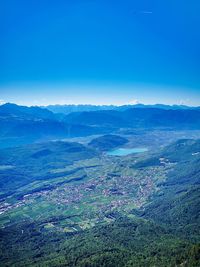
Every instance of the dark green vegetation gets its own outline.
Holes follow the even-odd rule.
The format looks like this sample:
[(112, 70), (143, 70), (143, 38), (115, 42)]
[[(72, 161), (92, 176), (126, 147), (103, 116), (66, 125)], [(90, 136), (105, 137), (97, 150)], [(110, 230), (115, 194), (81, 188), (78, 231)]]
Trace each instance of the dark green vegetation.
[[(1, 191), (0, 195), (0, 199), (10, 196), (14, 194), (19, 197), (31, 192), (35, 192), (44, 191), (44, 189), (51, 189), (55, 187), (55, 184), (62, 183), (62, 176), (69, 176), (75, 173), (79, 173), (78, 177), (81, 178), (84, 174), (83, 168), (78, 167), (72, 170), (66, 168), (67, 166), (71, 166), (76, 161), (89, 159), (94, 157), (98, 154), (93, 150), (78, 143), (72, 143), (57, 141), (55, 142), (51, 142), (38, 144), (34, 144), (22, 147), (12, 148), (1, 150), (0, 159), (0, 173), (1, 177), (0, 184)], [(52, 179), (56, 180), (54, 185)], [(63, 168), (63, 170), (59, 171)]]
[[(0, 233), (1, 239), (1, 266), (123, 266), (188, 266), (199, 267), (200, 219), (200, 185), (200, 140), (182, 139), (168, 146), (161, 151), (153, 154), (133, 155), (121, 158), (115, 157), (107, 157), (86, 146), (76, 143), (54, 142), (7, 149), (1, 151), (1, 213), (0, 217), (1, 227)], [(21, 171), (21, 173), (17, 178), (15, 169)], [(8, 176), (13, 181), (8, 183)]]
[(98, 226), (92, 229), (83, 232), (77, 233), (71, 235), (60, 232), (47, 231), (43, 233), (39, 232), (37, 223), (35, 224), (23, 225), (23, 224), (1, 231), (2, 246), (6, 249), (2, 256), (5, 266), (85, 266), (102, 266), (106, 267), (123, 266), (136, 266), (140, 267), (147, 266), (161, 266), (165, 267), (172, 266), (199, 266), (199, 258), (200, 246), (192, 244), (186, 240), (183, 240), (170, 234), (163, 228), (151, 222), (137, 219), (119, 218), (119, 219), (105, 226)]
[(161, 190), (158, 194), (154, 196), (153, 201), (145, 207), (142, 216), (146, 218), (151, 219), (160, 224), (168, 227), (173, 231), (183, 236), (188, 239), (199, 240), (200, 226), (200, 152), (200, 141), (188, 140), (181, 140), (172, 145), (168, 146), (162, 154), (162, 158), (161, 162), (165, 162), (166, 158), (171, 161), (175, 162), (175, 167), (168, 173), (166, 181), (160, 184)]
[[(119, 110), (73, 113), (66, 116), (62, 114), (54, 114), (44, 109), (21, 107), (11, 104), (0, 107), (1, 133), (1, 147), (12, 146), (0, 151), (0, 266), (40, 266), (125, 267), (133, 266), (162, 267), (200, 267), (200, 152), (199, 113), (198, 109), (192, 110), (180, 109), (169, 110), (150, 108), (131, 109), (126, 108)], [(148, 152), (120, 157), (108, 156), (103, 152), (120, 146), (128, 148), (147, 147)], [(83, 137), (89, 134), (93, 133), (108, 132), (113, 134)], [(19, 140), (24, 146), (13, 147)], [(69, 138), (76, 127), (77, 134), (73, 133), (73, 138)]]
[(114, 135), (103, 135), (105, 136), (101, 136), (92, 140), (89, 144), (90, 147), (97, 149), (101, 151), (106, 151), (111, 150), (115, 148), (123, 145), (127, 143), (128, 143), (128, 141), (127, 139), (120, 136)]

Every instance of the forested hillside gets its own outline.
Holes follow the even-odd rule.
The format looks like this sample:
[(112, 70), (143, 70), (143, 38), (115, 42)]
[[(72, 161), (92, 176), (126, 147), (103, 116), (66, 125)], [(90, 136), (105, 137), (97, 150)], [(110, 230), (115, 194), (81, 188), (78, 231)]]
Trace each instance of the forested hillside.
[[(3, 165), (14, 164), (18, 166), (28, 166), (28, 161), (33, 166), (34, 161), (39, 165), (39, 161), (54, 164), (68, 155), (69, 165), (76, 160), (75, 169), (70, 166), (54, 165), (53, 170), (47, 176), (44, 172), (45, 185), (39, 181), (40, 189), (26, 191), (22, 190), (30, 187), (18, 184), (18, 194), (13, 194), (9, 206), (2, 206), (1, 223), (2, 225), (0, 232), (1, 260), (0, 266), (55, 266), (125, 267), (135, 266), (164, 267), (198, 267), (200, 263), (200, 208), (200, 186), (200, 161), (199, 140), (184, 139), (178, 141), (151, 155), (147, 154), (143, 157), (131, 155), (126, 157), (111, 157), (96, 161), (94, 157), (99, 156), (96, 151), (75, 143), (67, 143), (57, 142), (44, 145), (34, 145), (28, 149), (16, 148), (15, 153), (22, 154), (18, 159), (12, 158), (10, 152), (14, 153), (15, 149), (4, 150), (4, 156), (1, 160)], [(83, 176), (80, 181), (75, 179), (81, 170)], [(51, 181), (51, 189), (45, 186), (48, 180)], [(15, 197), (18, 197), (18, 207), (14, 205)], [(87, 154), (88, 160), (82, 160)], [(98, 173), (104, 169), (99, 178)], [(16, 180), (10, 186), (15, 186)], [(27, 164), (22, 163), (26, 158)], [(28, 184), (33, 181), (26, 180)], [(57, 160), (52, 154), (56, 154)], [(42, 209), (43, 215), (38, 209)], [(101, 163), (99, 167), (96, 162)]]

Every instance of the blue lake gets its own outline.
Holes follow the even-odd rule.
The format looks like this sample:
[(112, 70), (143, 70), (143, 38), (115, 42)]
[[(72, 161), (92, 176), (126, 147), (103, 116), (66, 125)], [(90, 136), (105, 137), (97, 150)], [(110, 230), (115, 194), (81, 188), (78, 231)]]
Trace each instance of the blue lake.
[(125, 156), (131, 154), (142, 153), (148, 151), (148, 149), (146, 148), (120, 148), (110, 151), (107, 152), (107, 155), (114, 156)]

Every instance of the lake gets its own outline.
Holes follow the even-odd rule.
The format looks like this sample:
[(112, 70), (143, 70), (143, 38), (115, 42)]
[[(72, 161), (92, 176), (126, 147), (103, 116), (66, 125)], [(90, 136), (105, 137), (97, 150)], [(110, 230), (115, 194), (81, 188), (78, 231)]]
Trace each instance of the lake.
[(142, 153), (148, 151), (148, 149), (146, 148), (117, 148), (119, 149), (112, 150), (107, 152), (107, 155), (114, 156), (125, 156), (131, 154)]

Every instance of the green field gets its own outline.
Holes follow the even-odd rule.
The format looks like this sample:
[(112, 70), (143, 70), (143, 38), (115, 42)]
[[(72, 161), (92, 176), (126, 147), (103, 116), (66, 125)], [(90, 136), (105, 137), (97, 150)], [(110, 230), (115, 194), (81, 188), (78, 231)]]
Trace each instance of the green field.
[[(120, 157), (110, 156), (78, 145), (56, 144), (46, 144), (54, 150), (55, 154), (51, 154), (43, 158), (40, 145), (15, 149), (5, 150), (0, 169), (2, 189), (0, 193), (0, 249), (2, 261), (0, 266), (102, 266), (128, 266), (135, 266), (198, 267), (199, 261), (200, 223), (199, 197), (200, 161), (200, 140), (184, 140), (171, 144), (163, 149), (156, 147), (148, 152)], [(13, 153), (19, 153), (16, 160)], [(65, 148), (70, 149), (70, 153), (65, 152)], [(7, 183), (9, 176), (13, 182)], [(42, 151), (47, 148), (42, 147)], [(81, 153), (76, 151), (81, 149)]]

